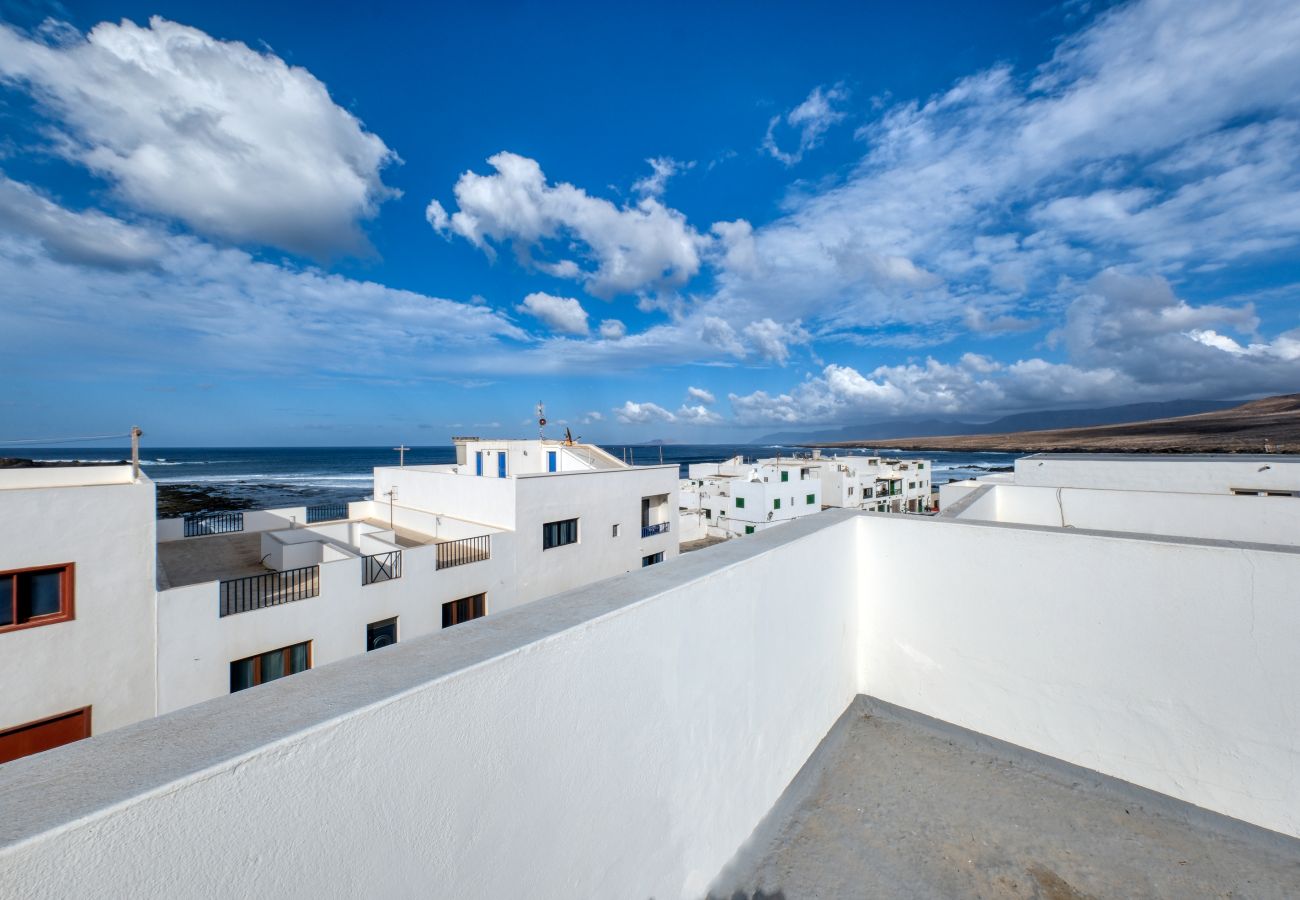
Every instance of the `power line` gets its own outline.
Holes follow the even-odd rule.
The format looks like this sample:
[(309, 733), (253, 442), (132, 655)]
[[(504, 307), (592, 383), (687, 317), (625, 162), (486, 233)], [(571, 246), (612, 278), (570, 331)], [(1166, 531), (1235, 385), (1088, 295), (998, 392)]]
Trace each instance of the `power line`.
[(0, 440), (0, 444), (11, 445), (26, 444), (47, 445), (117, 438), (130, 438), (132, 433), (125, 433), (63, 438), (7, 440)]

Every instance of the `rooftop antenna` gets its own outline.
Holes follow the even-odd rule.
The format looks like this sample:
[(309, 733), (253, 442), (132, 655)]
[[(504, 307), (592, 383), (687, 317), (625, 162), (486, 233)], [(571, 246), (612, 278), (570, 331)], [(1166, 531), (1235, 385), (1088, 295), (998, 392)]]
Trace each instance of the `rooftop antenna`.
[(412, 449), (404, 445), (401, 445), (392, 449), (399, 452), (399, 467), (404, 468), (404, 456), (405, 452)]
[(142, 430), (137, 426), (132, 426), (130, 433), (133, 473), (133, 480), (138, 480), (141, 474), (139, 458), (139, 439), (143, 434)]
[(539, 440), (544, 440), (544, 428), (547, 423), (545, 416), (544, 405), (543, 401), (539, 401), (536, 407), (539, 429)]

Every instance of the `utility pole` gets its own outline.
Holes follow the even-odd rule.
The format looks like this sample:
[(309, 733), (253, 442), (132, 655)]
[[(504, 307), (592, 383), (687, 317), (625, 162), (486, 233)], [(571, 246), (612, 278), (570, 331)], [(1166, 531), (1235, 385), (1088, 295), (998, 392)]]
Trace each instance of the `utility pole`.
[(139, 458), (139, 440), (143, 433), (141, 429), (137, 426), (132, 426), (130, 434), (131, 440), (132, 463), (133, 469), (133, 480), (139, 480), (141, 472)]
[(411, 448), (402, 445), (391, 449), (399, 452), (399, 467), (404, 468), (404, 453)]

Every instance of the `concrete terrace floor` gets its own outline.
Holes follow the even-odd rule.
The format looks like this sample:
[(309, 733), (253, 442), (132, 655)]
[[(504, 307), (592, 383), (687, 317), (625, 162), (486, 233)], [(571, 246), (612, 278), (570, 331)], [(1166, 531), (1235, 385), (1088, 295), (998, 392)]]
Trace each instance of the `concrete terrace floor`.
[(263, 574), (271, 571), (261, 563), (261, 536), (259, 532), (204, 536), (164, 542), (157, 544), (157, 580), (160, 590), (215, 580), (224, 580)]
[(717, 879), (710, 898), (1042, 898), (1048, 900), (1106, 898), (1300, 898), (1300, 843), (1181, 803), (1169, 798), (860, 696), (848, 710), (740, 852)]

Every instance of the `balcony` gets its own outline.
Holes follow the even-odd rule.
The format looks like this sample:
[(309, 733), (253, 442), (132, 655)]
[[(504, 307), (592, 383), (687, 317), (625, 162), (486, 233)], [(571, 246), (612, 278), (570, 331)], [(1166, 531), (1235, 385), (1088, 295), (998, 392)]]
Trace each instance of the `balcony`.
[(400, 578), (402, 574), (402, 550), (394, 550), (387, 552), (375, 554), (362, 557), (362, 586), (381, 583)]
[(482, 535), (437, 543), (436, 548), (436, 570), (441, 570), (490, 559), (491, 553), (491, 535)]
[(641, 536), (645, 538), (660, 534), (665, 534), (670, 531), (670, 522), (663, 522), (655, 524), (643, 526), (641, 530)]
[(242, 532), (244, 528), (244, 512), (217, 512), (213, 513), (190, 514), (183, 517), (183, 537), (191, 537), (224, 534)]
[(220, 603), (219, 616), (223, 617), (319, 596), (319, 565), (314, 565), (301, 568), (239, 578), (220, 582), (219, 589)]

